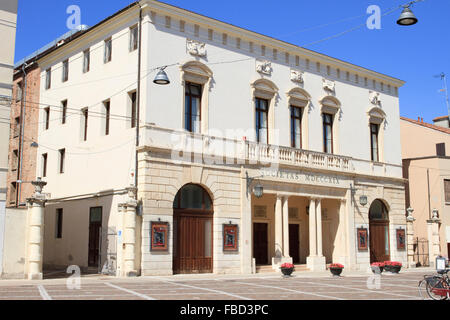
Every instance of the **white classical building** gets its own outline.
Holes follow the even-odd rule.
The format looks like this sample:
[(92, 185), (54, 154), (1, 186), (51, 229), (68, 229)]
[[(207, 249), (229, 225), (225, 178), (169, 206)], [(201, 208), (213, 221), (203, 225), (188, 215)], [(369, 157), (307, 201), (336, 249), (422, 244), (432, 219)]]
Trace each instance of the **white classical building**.
[[(62, 43), (38, 61), (42, 71), (40, 128), (38, 142), (37, 175), (46, 181), (45, 224), (40, 261), (45, 268), (75, 266), (113, 271), (120, 275), (167, 275), (178, 273), (253, 273), (266, 266), (277, 268), (283, 261), (305, 266), (297, 269), (324, 270), (329, 263), (343, 263), (347, 269), (365, 270), (371, 262), (391, 260), (406, 263), (404, 182), (402, 178), (398, 89), (405, 83), (397, 79), (312, 51), (157, 1), (143, 0), (126, 8), (79, 35)], [(169, 85), (158, 85), (152, 81), (162, 68), (170, 80)], [(137, 198), (132, 192), (136, 182)], [(24, 274), (30, 273), (25, 262)]]

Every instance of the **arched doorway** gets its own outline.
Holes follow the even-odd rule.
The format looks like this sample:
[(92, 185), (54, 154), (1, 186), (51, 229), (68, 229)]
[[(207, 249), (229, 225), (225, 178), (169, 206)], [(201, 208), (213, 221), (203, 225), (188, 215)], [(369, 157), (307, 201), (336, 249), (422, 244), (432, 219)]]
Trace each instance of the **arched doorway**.
[(179, 190), (175, 198), (173, 206), (174, 210), (174, 227), (173, 270), (174, 274), (187, 273), (213, 273), (213, 203), (208, 193), (201, 186), (193, 184), (188, 184)]
[(370, 263), (379, 262), (390, 261), (389, 231), (389, 216), (388, 211), (385, 205), (382, 201), (377, 199), (372, 204), (369, 210), (369, 219), (370, 251)]

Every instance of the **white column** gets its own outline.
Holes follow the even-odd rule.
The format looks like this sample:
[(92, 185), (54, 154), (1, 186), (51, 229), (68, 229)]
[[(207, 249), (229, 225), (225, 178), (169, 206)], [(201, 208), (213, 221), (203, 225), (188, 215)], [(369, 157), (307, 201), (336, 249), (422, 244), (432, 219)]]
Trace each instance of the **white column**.
[(348, 266), (348, 247), (347, 249), (348, 243), (346, 231), (347, 229), (346, 223), (347, 225), (346, 216), (346, 201), (347, 200), (343, 199), (339, 201), (339, 223), (337, 231), (337, 247), (336, 254), (333, 254), (333, 262), (340, 263), (344, 265), (344, 266)]
[(289, 216), (288, 209), (289, 211), (288, 201), (288, 197), (285, 197), (283, 203), (283, 257), (290, 257), (289, 246)]
[(43, 244), (44, 222), (44, 209), (45, 201), (36, 199), (28, 199), (28, 227), (27, 260), (27, 276), (28, 280), (38, 280), (43, 279), (43, 273), (42, 269), (43, 261)]
[[(254, 272), (253, 268), (252, 241), (252, 221), (251, 198), (251, 194), (247, 194), (246, 178), (241, 178), (241, 224), (239, 232), (240, 236), (241, 258), (241, 270), (242, 274), (250, 274)], [(244, 173), (241, 174), (245, 177)]]
[(321, 198), (317, 200), (316, 210), (316, 214), (317, 232), (317, 256), (321, 257), (323, 256), (322, 229), (322, 217)]
[(309, 256), (315, 256), (317, 255), (316, 238), (316, 209), (315, 205), (316, 205), (315, 199), (310, 199), (309, 214), (309, 248), (310, 248), (309, 252)]
[(408, 212), (406, 220), (407, 248), (407, 254), (408, 268), (412, 268), (416, 267), (416, 263), (414, 260), (414, 229), (413, 224), (415, 220), (415, 219), (412, 215), (413, 210), (411, 208), (407, 209), (407, 213)]
[(347, 242), (346, 244), (347, 250), (346, 254), (348, 258), (348, 263), (349, 265), (348, 270), (357, 270), (356, 257), (356, 252), (357, 245), (355, 225), (355, 211), (353, 202), (352, 197), (352, 192), (349, 188), (346, 195), (345, 210), (346, 231), (345, 229)]
[(137, 189), (133, 187), (129, 187), (131, 188), (127, 188), (129, 195), (127, 202), (118, 205), (122, 212), (123, 238), (122, 254), (123, 260), (123, 266), (121, 276), (127, 277), (136, 276), (138, 275), (136, 260), (136, 235), (137, 217), (136, 213), (137, 205), (137, 200), (134, 198), (136, 193)]
[(282, 197), (279, 195), (276, 196), (275, 213), (275, 258), (279, 258), (282, 257), (283, 236), (283, 232), (282, 227), (283, 229), (282, 220)]

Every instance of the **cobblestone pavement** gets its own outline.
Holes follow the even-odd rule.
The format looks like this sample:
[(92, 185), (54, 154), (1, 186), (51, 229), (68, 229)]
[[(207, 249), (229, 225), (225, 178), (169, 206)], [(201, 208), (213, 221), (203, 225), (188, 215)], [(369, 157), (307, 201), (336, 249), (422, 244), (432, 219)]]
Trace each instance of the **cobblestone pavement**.
[(378, 278), (368, 273), (363, 273), (333, 277), (328, 273), (313, 274), (309, 273), (299, 273), (289, 278), (284, 278), (280, 275), (275, 273), (248, 276), (240, 275), (231, 276), (215, 275), (177, 276), (167, 277), (141, 277), (129, 279), (122, 279), (100, 275), (81, 278), (79, 288), (74, 288), (77, 284), (73, 278), (69, 278), (69, 288), (67, 279), (58, 278), (39, 281), (28, 281), (4, 280), (0, 281), (0, 300), (421, 300), (417, 285), (425, 274), (433, 274), (432, 269), (412, 272), (402, 272), (396, 275), (390, 274), (384, 274)]

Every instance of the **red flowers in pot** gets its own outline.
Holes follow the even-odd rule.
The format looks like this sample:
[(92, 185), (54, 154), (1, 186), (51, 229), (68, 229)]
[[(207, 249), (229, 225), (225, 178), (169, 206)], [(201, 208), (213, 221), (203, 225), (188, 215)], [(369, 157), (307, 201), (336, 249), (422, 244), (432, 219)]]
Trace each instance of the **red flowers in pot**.
[(294, 265), (290, 263), (283, 263), (280, 267), (282, 273), (286, 276), (290, 276), (294, 270)]

